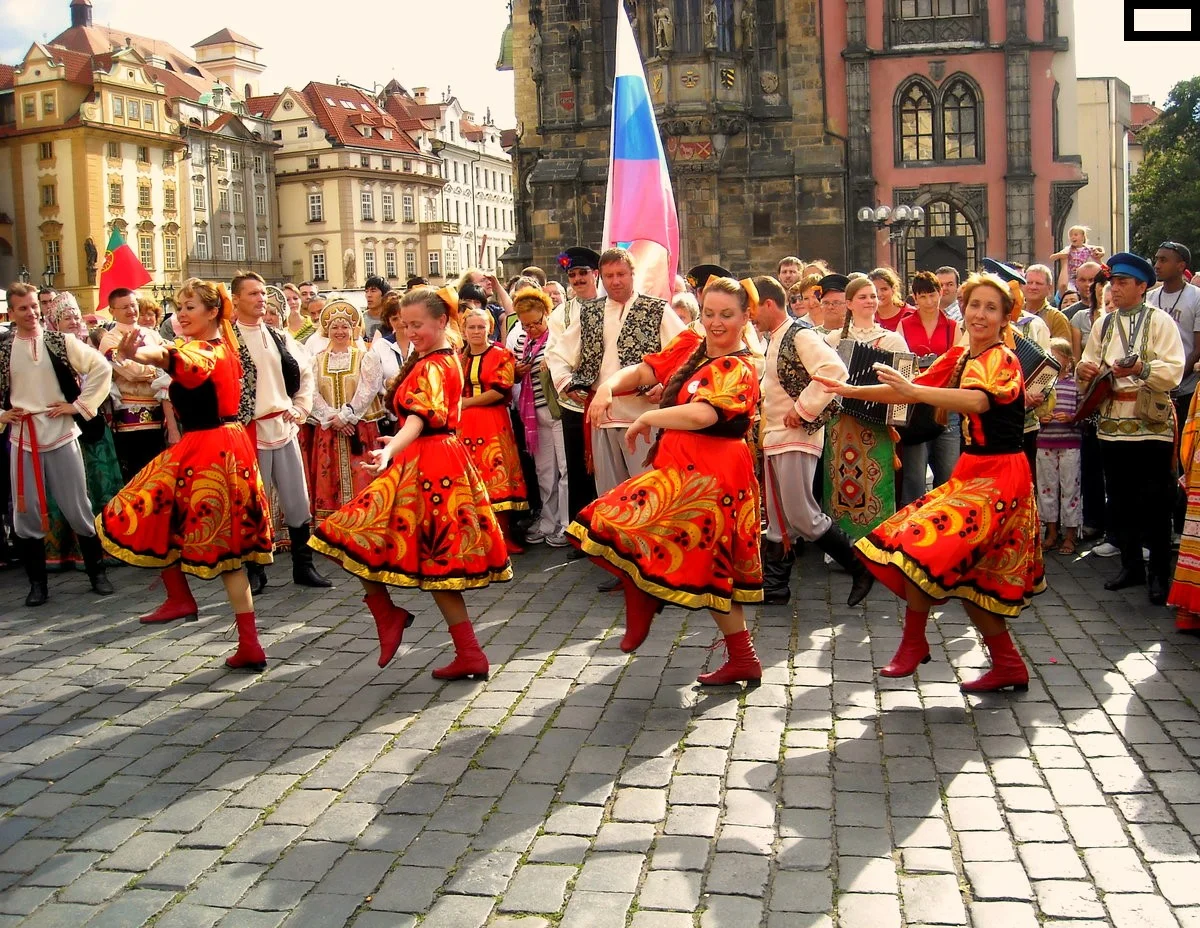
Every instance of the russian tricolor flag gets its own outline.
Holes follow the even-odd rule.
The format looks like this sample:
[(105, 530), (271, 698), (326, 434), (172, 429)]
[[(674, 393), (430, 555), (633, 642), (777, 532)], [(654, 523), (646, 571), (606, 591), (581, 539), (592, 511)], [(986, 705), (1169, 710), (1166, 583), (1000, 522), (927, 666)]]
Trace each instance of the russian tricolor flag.
[(671, 297), (671, 285), (678, 268), (679, 232), (678, 217), (664, 150), (655, 120), (645, 73), (624, 3), (617, 3), (615, 78), (613, 95), (609, 170), (604, 227), (604, 247), (622, 246), (631, 249), (635, 258), (635, 286), (639, 292), (667, 299)]

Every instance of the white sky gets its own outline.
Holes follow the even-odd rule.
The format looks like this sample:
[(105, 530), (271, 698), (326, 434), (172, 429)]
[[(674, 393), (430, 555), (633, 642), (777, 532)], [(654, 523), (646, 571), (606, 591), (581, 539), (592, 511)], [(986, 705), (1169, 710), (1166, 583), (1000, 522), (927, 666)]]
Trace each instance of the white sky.
[[(261, 84), (264, 93), (317, 80), (331, 82), (338, 77), (369, 87), (396, 78), (406, 87), (427, 86), (436, 98), (449, 85), (465, 106), (481, 119), (489, 105), (498, 126), (513, 125), (513, 72), (495, 72), (501, 34), (508, 17), (506, 0), (336, 0), (323, 4), (259, 0), (258, 4), (231, 0), (204, 0), (198, 3), (165, 3), (160, 0), (94, 0), (94, 22), (165, 40), (190, 54), (190, 44), (226, 26), (262, 45), (261, 59), (269, 66)], [(1079, 76), (1117, 76), (1130, 85), (1133, 94), (1147, 94), (1161, 106), (1174, 83), (1200, 72), (1200, 43), (1127, 43), (1122, 40), (1124, 4), (1136, 5), (1140, 0), (1074, 0), (1076, 65)], [(51, 38), (69, 25), (69, 0), (0, 0), (0, 62), (15, 63), (33, 41)]]

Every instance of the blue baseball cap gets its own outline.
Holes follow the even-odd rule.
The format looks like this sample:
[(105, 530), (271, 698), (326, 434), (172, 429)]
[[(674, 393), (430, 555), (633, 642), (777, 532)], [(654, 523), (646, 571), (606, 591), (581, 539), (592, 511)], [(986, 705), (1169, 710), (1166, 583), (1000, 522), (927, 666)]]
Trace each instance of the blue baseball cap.
[(1112, 255), (1108, 260), (1107, 265), (1113, 277), (1122, 276), (1133, 278), (1142, 281), (1151, 287), (1156, 281), (1156, 277), (1153, 267), (1149, 261), (1133, 253), (1127, 252), (1121, 252)]

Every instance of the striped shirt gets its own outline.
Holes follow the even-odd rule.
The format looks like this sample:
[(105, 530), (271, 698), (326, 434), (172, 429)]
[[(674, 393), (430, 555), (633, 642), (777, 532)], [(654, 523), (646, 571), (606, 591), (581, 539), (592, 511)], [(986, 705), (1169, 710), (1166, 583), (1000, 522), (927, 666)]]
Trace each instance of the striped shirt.
[[(531, 364), (531, 379), (534, 393), (535, 407), (541, 408), (547, 405), (541, 379), (538, 375), (548, 343), (548, 338), (543, 338), (540, 346), (532, 357), (527, 357), (527, 347), (531, 347), (526, 332), (522, 331), (517, 335), (512, 347), (513, 353), (517, 360), (518, 364)], [(519, 381), (523, 390), (524, 381)]]

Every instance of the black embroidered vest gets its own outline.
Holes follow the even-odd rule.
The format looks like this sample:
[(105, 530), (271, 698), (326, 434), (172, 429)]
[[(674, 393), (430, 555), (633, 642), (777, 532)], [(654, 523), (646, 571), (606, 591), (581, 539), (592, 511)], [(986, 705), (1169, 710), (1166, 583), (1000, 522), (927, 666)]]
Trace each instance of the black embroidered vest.
[[(798, 320), (794, 320), (789, 326), (782, 339), (777, 358), (777, 373), (780, 384), (788, 395), (795, 401), (811, 382), (811, 376), (801, 361), (796, 348), (796, 335), (806, 329), (811, 330), (812, 326), (806, 326)], [(840, 400), (835, 396), (832, 401), (824, 408), (813, 422), (801, 418), (803, 429), (811, 435), (823, 428), (827, 423), (840, 409)]]
[[(257, 369), (240, 330), (235, 323), (234, 329), (238, 342), (238, 349), (243, 371), (242, 390), (239, 405), (238, 419), (245, 426), (253, 420), (256, 402), (257, 382)], [(301, 378), (299, 361), (287, 350), (285, 337), (264, 323), (259, 324), (267, 331), (279, 350), (282, 376), (287, 394), (291, 398), (299, 391)]]
[[(616, 343), (619, 367), (623, 368), (640, 363), (645, 355), (662, 351), (660, 331), (662, 316), (666, 301), (641, 294), (626, 311)], [(604, 336), (604, 314), (606, 298), (598, 298), (582, 304), (580, 308), (580, 360), (568, 390), (592, 390), (596, 384), (605, 351)]]

